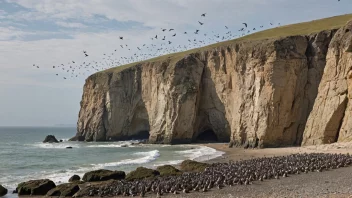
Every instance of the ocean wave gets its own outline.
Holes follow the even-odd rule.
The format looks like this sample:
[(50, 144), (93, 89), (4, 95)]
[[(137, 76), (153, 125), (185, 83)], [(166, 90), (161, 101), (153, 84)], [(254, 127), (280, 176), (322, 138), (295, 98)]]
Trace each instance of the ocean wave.
[(159, 151), (157, 150), (151, 150), (153, 151), (143, 152), (138, 152), (131, 155), (143, 156), (142, 157), (134, 159), (125, 159), (120, 161), (107, 163), (95, 164), (91, 164), (96, 168), (113, 167), (125, 165), (129, 165), (144, 164), (151, 162), (157, 159), (160, 155)]
[(87, 146), (87, 147), (92, 148), (116, 148), (124, 146), (122, 145), (127, 145), (129, 147), (135, 147), (131, 144), (136, 143), (138, 143), (138, 141), (118, 141), (120, 142), (105, 144), (96, 144)]
[(26, 144), (26, 146), (37, 147), (37, 148), (52, 149), (66, 149), (66, 147), (79, 148), (81, 147), (78, 144), (74, 143), (67, 142), (57, 143), (48, 143), (36, 142), (38, 143), (30, 144)]
[(189, 150), (180, 151), (176, 151), (176, 153), (180, 154), (188, 158), (189, 159), (199, 161), (204, 161), (216, 158), (221, 156), (225, 153), (209, 147), (204, 146), (200, 146)]

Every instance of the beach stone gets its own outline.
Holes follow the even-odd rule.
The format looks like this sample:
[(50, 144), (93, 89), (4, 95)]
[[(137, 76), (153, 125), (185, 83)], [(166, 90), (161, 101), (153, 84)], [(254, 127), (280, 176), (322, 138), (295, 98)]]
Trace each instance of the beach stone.
[(101, 169), (99, 170), (91, 171), (84, 174), (83, 178), (82, 180), (86, 182), (101, 181), (106, 181), (111, 179), (116, 180), (120, 180), (125, 179), (126, 175), (125, 172), (121, 171), (114, 171)]
[(127, 180), (143, 179), (146, 178), (152, 178), (156, 176), (160, 175), (160, 172), (156, 170), (150, 169), (143, 167), (138, 167), (137, 169), (127, 174), (126, 179)]
[(170, 165), (165, 165), (157, 167), (157, 171), (159, 171), (160, 175), (163, 176), (168, 176), (181, 175), (182, 173), (183, 172), (174, 167)]
[(66, 149), (72, 149), (74, 147), (66, 147)]
[(0, 186), (0, 197), (5, 196), (8, 192), (8, 190), (1, 185)]
[(50, 135), (46, 136), (45, 141), (44, 139), (43, 143), (59, 143), (59, 142), (54, 135)]
[(73, 182), (80, 181), (81, 177), (80, 179), (80, 176), (76, 175), (74, 175), (67, 181), (69, 182)]
[(209, 166), (209, 164), (205, 163), (203, 163), (191, 160), (186, 160), (182, 162), (180, 166), (180, 170), (186, 172), (202, 172), (206, 169), (205, 168)]
[(80, 188), (79, 187), (77, 183), (68, 183), (66, 184), (62, 184), (57, 186), (49, 191), (46, 195), (49, 196), (54, 196), (67, 197), (71, 197), (76, 193), (78, 192)]
[(47, 193), (47, 192), (56, 187), (55, 183), (53, 181), (46, 179), (42, 179), (44, 180), (32, 180), (25, 182), (19, 183), (17, 189), (18, 195), (46, 195)]

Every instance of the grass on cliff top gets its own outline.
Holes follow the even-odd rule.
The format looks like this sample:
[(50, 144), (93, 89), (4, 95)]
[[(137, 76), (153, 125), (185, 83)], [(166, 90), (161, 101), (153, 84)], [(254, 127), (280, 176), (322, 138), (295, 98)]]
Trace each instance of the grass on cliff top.
[(257, 32), (240, 38), (213, 44), (199, 48), (197, 48), (186, 51), (164, 55), (150, 59), (144, 61), (131, 63), (126, 65), (118, 66), (101, 72), (118, 72), (128, 68), (135, 65), (147, 62), (154, 62), (163, 61), (169, 58), (174, 62), (178, 61), (187, 55), (192, 53), (199, 52), (211, 49), (222, 46), (227, 46), (235, 43), (239, 41), (247, 41), (260, 40), (274, 38), (289, 36), (302, 35), (307, 35), (321, 31), (326, 30), (336, 29), (341, 27), (345, 25), (348, 21), (352, 20), (352, 14), (343, 15), (337, 16), (306, 22), (282, 26)]

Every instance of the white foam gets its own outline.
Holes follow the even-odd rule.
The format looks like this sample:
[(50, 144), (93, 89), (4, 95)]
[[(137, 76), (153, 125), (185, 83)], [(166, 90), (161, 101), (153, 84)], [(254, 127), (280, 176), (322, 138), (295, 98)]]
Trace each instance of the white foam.
[(86, 147), (95, 148), (115, 148), (120, 147), (123, 145), (121, 144), (107, 144), (103, 145), (91, 145)]
[(221, 156), (225, 153), (209, 147), (204, 146), (200, 146), (189, 150), (180, 151), (176, 151), (176, 153), (180, 154), (188, 158), (189, 159), (199, 161), (204, 161), (216, 158)]
[(115, 162), (106, 163), (96, 164), (90, 164), (93, 166), (98, 169), (99, 168), (109, 167), (113, 167), (125, 165), (130, 165), (143, 164), (148, 163), (157, 159), (160, 155), (159, 151), (157, 150), (151, 150), (153, 151), (145, 152), (138, 152), (133, 154), (133, 155), (142, 156), (144, 157), (142, 157), (134, 159), (127, 159)]
[(38, 142), (34, 144), (27, 144), (27, 146), (38, 147), (38, 148), (51, 149), (66, 149), (66, 147), (80, 148), (78, 147), (81, 147), (77, 144), (68, 142), (60, 143), (44, 143)]
[(120, 142), (106, 144), (102, 143), (104, 144), (96, 144), (87, 146), (87, 147), (94, 148), (116, 148), (124, 146), (122, 145), (127, 145), (129, 147), (135, 147), (131, 144), (134, 143), (138, 143), (138, 141), (118, 141)]

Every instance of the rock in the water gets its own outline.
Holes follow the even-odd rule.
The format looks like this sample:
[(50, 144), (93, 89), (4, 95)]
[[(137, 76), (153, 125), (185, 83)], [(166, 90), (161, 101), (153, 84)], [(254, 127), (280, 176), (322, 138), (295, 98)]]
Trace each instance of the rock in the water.
[(54, 135), (50, 135), (46, 136), (45, 141), (44, 139), (43, 143), (59, 143), (59, 142)]
[(57, 186), (49, 191), (46, 195), (49, 196), (53, 196), (68, 197), (72, 197), (75, 193), (79, 191), (80, 188), (79, 188), (78, 184), (74, 183), (68, 183), (66, 184), (62, 184)]
[(72, 149), (74, 147), (68, 146), (70, 147), (66, 147), (66, 149)]
[(205, 163), (203, 163), (191, 160), (186, 160), (182, 162), (180, 166), (182, 171), (187, 172), (202, 172), (206, 169), (205, 168), (209, 166), (209, 164)]
[(18, 195), (46, 195), (47, 193), (47, 192), (56, 187), (55, 183), (53, 181), (46, 179), (42, 179), (44, 180), (32, 180), (25, 182), (20, 183), (17, 188)]
[(137, 169), (127, 174), (126, 179), (127, 180), (131, 180), (147, 178), (152, 178), (156, 176), (160, 175), (159, 171), (151, 169), (150, 169), (143, 167), (138, 167)]
[(128, 145), (124, 144), (122, 145), (120, 146), (122, 147), (128, 147)]
[(60, 142), (63, 142), (63, 140), (60, 140)]
[(80, 179), (80, 176), (76, 175), (74, 175), (67, 181), (69, 182), (73, 182), (80, 181), (81, 177)]
[(82, 179), (82, 180), (86, 182), (101, 181), (106, 181), (111, 179), (116, 180), (120, 180), (124, 179), (126, 175), (125, 172), (121, 171), (114, 171), (101, 169), (99, 170), (93, 171), (85, 173)]
[(181, 171), (174, 167), (170, 165), (165, 165), (157, 167), (157, 171), (159, 171), (160, 175), (163, 176), (168, 176), (181, 175), (182, 173)]
[(0, 186), (0, 197), (3, 196), (5, 196), (8, 192), (8, 190), (1, 185)]

